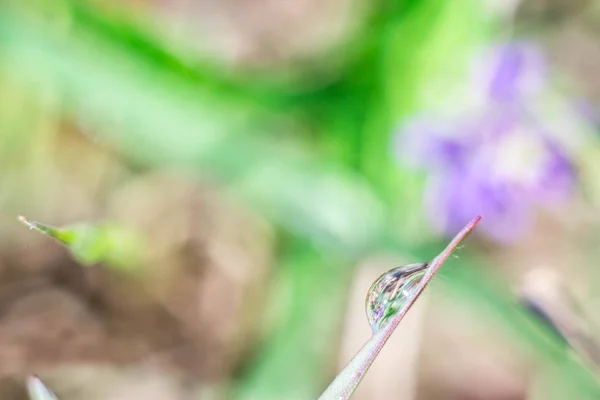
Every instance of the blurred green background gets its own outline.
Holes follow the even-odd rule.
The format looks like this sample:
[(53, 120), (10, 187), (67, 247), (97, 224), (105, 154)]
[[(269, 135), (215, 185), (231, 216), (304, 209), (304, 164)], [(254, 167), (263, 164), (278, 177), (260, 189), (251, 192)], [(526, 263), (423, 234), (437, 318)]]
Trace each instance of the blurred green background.
[[(361, 399), (593, 399), (600, 397), (600, 362), (597, 259), (600, 240), (600, 147), (597, 110), (600, 103), (600, 4), (593, 0), (321, 0), (102, 0), (34, 0), (5, 2), (0, 9), (0, 396), (7, 399), (24, 399), (24, 378), (36, 372), (63, 399), (315, 399), (370, 335), (363, 303), (370, 283), (389, 268), (433, 258), (465, 222), (480, 214), (484, 221), (450, 260), (385, 348), (354, 398)], [(18, 214), (59, 228), (64, 246), (19, 224)]]

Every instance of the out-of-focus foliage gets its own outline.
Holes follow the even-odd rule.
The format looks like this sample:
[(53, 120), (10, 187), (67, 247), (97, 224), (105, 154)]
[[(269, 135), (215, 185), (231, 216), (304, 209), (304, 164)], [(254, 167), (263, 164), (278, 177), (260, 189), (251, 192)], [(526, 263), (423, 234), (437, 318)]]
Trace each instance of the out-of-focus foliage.
[[(426, 221), (467, 217), (473, 204), (473, 217), (483, 209), (500, 216), (490, 222), (497, 228), (513, 213), (516, 202), (494, 201), (507, 190), (504, 180), (471, 203), (460, 197), (467, 191), (457, 189), (449, 215), (423, 215), (422, 191), (441, 176), (411, 170), (393, 147), (406, 121), (427, 111), (432, 126), (442, 126), (458, 107), (487, 128), (470, 106), (471, 99), (457, 95), (470, 79), (467, 71), (476, 51), (494, 41), (494, 28), (506, 22), (487, 15), (480, 1), (380, 0), (365, 12), (354, 33), (324, 55), (305, 63), (262, 71), (244, 70), (188, 52), (142, 18), (86, 1), (56, 0), (47, 2), (9, 3), (0, 8), (0, 52), (2, 59), (1, 80), (10, 83), (2, 96), (7, 102), (2, 130), (3, 148), (26, 149), (37, 142), (34, 118), (41, 122), (38, 132), (64, 118), (74, 121), (80, 131), (139, 171), (170, 170), (180, 175), (213, 182), (258, 212), (277, 228), (280, 250), (274, 273), (281, 285), (274, 284), (269, 304), (283, 304), (278, 325), (269, 331), (259, 354), (247, 361), (239, 376), (223, 383), (233, 399), (294, 399), (315, 398), (334, 371), (335, 340), (342, 316), (343, 303), (355, 264), (364, 257), (386, 249), (419, 262), (438, 252), (442, 240), (429, 230)], [(473, 263), (466, 256), (449, 268), (443, 282), (468, 302), (492, 311), (499, 325), (510, 329), (540, 361), (559, 364), (570, 394), (578, 398), (594, 398), (600, 391), (594, 376), (547, 331), (538, 326), (511, 300), (513, 295), (490, 284), (496, 280), (479, 271), (492, 260)], [(122, 226), (91, 223), (57, 229), (51, 234), (70, 248), (78, 262), (101, 263), (144, 271), (144, 232), (133, 232)], [(444, 181), (455, 189), (474, 176), (472, 165)], [(442, 155), (428, 147), (418, 160), (425, 170), (439, 162)], [(10, 99), (23, 99), (20, 104), (35, 104), (40, 112), (29, 119), (24, 106), (17, 110), (10, 108)], [(531, 166), (526, 162), (520, 171), (504, 166), (502, 172), (527, 174)], [(584, 148), (597, 148), (597, 142), (586, 133)], [(433, 140), (428, 129), (418, 130), (419, 140)], [(502, 225), (504, 236), (513, 234), (510, 224)], [(504, 113), (493, 122), (505, 127)], [(462, 133), (460, 124), (445, 136)], [(481, 149), (495, 145), (482, 140)], [(455, 162), (441, 167), (445, 174)], [(474, 142), (467, 138), (465, 142), (469, 151)], [(489, 175), (476, 176), (487, 184)], [(489, 188), (477, 180), (475, 188)], [(18, 172), (12, 182), (20, 182)]]

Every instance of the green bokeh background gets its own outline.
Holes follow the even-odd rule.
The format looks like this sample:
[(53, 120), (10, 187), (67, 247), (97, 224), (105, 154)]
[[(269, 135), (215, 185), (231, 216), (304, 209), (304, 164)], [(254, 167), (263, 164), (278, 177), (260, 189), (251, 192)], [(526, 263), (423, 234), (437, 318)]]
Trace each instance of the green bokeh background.
[[(269, 303), (277, 304), (285, 290), (282, 315), (275, 328), (267, 331), (258, 349), (251, 353), (233, 377), (216, 384), (228, 399), (316, 399), (336, 372), (337, 340), (345, 310), (344, 302), (357, 263), (370, 255), (386, 250), (413, 261), (429, 260), (446, 242), (430, 230), (422, 213), (421, 192), (426, 177), (397, 163), (392, 149), (399, 121), (425, 109), (442, 108), (443, 97), (424, 96), (432, 88), (454, 89), (462, 84), (471, 52), (479, 46), (505, 36), (503, 16), (489, 12), (482, 2), (465, 0), (381, 0), (364, 7), (354, 30), (325, 53), (297, 62), (276, 64), (261, 68), (236, 68), (226, 62), (194, 52), (164, 32), (159, 15), (133, 11), (125, 6), (104, 7), (97, 2), (52, 0), (8, 3), (0, 8), (1, 100), (2, 202), (5, 219), (21, 214), (47, 214), (44, 192), (61, 190), (46, 186), (38, 172), (52, 153), (53, 133), (63, 120), (76, 121), (85, 127), (79, 134), (107, 148), (136, 171), (171, 171), (182, 176), (214, 182), (224, 193), (266, 219), (275, 232), (277, 245), (273, 269), (280, 282), (289, 282), (283, 288), (269, 287)], [(554, 336), (515, 304), (511, 291), (490, 276), (485, 245), (467, 243), (458, 260), (451, 260), (439, 283), (468, 304), (490, 316), (511, 339), (534, 354), (540, 365), (555, 366), (570, 398), (598, 398), (600, 391), (595, 375)], [(83, 264), (105, 263), (83, 268), (113, 268), (143, 273), (144, 241), (117, 224), (56, 218), (47, 222), (63, 225), (75, 258)], [(69, 208), (67, 194), (50, 209)]]

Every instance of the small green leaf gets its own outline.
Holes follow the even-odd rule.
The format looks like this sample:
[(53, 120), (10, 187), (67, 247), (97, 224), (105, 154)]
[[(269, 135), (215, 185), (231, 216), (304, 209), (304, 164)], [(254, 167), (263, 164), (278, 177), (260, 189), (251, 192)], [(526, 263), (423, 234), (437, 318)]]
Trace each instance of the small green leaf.
[(132, 269), (142, 264), (142, 252), (144, 248), (144, 242), (140, 235), (130, 230), (114, 224), (105, 223), (97, 225), (81, 224), (60, 228), (54, 227), (19, 216), (18, 219), (32, 229), (54, 238), (69, 248), (75, 259), (85, 265), (90, 265), (102, 262), (121, 270)]
[(30, 376), (27, 381), (27, 389), (29, 396), (31, 400), (59, 400), (42, 382), (37, 376)]

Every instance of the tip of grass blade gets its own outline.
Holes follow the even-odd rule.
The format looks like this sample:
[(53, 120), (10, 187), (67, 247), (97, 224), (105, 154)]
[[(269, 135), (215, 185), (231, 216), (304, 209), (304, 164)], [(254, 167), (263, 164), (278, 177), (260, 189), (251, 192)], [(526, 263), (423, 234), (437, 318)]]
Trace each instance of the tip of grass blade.
[(31, 220), (28, 218), (21, 215), (16, 218), (21, 222), (31, 229), (39, 232), (49, 236), (67, 245), (70, 243), (70, 236), (68, 231), (50, 226), (36, 221)]
[(35, 375), (30, 375), (27, 380), (27, 388), (28, 394), (31, 400), (59, 400), (43, 383), (39, 377)]
[(18, 215), (18, 220), (24, 224), (31, 229), (33, 229), (50, 236), (56, 237), (58, 232), (57, 231), (57, 230), (47, 225), (40, 223), (36, 221), (33, 221), (21, 215), (19, 217)]
[(21, 215), (19, 215), (17, 219), (21, 222), (27, 226), (31, 229), (35, 229), (36, 227), (34, 222), (25, 217)]
[(360, 383), (365, 374), (395, 329), (425, 288), (429, 282), (459, 244), (475, 227), (482, 218), (478, 216), (465, 226), (435, 258), (431, 262), (428, 271), (420, 283), (415, 294), (410, 301), (397, 312), (383, 328), (375, 332), (372, 336), (338, 375), (326, 390), (319, 398), (319, 400), (346, 400), (350, 398)]
[[(481, 216), (477, 216), (472, 220), (458, 233), (454, 237), (444, 250), (430, 262), (430, 270), (428, 275), (433, 276), (439, 269), (452, 253), (458, 246), (468, 235), (476, 226), (482, 218)], [(427, 278), (424, 280), (428, 282)]]

